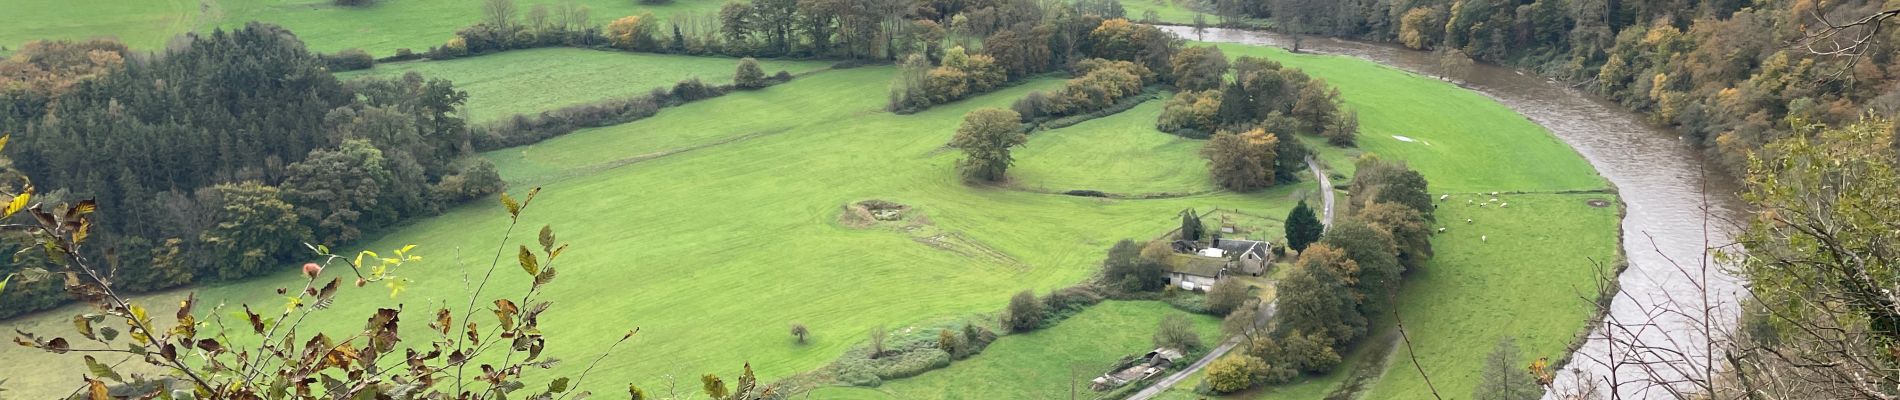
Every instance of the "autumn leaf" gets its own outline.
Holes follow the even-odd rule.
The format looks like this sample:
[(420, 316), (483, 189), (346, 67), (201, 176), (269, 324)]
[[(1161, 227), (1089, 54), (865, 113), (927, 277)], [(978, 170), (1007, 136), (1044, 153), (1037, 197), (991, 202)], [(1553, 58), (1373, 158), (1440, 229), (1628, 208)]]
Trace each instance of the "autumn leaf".
[(33, 194), (33, 187), (27, 186), (25, 190), (15, 196), (7, 206), (4, 213), (4, 217), (10, 217), (14, 215), (25, 208), (29, 202)]
[(521, 266), (530, 276), (537, 276), (540, 272), (538, 261), (533, 253), (523, 244), (519, 249), (518, 259)]

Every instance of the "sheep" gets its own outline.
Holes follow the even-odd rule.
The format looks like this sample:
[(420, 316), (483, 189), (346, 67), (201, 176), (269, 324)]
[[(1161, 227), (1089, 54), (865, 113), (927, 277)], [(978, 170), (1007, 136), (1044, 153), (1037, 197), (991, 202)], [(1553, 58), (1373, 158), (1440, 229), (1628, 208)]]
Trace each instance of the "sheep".
[(1468, 223), (1466, 224), (1472, 224), (1474, 219), (1468, 218), (1464, 221)]
[(1441, 228), (1437, 228), (1437, 232), (1440, 233), (1446, 232), (1447, 228), (1439, 227)]
[(1468, 206), (1474, 204), (1474, 200), (1470, 199), (1467, 199), (1467, 204)]
[(1488, 243), (1488, 235), (1481, 235), (1481, 242), (1485, 242)]
[(1487, 203), (1490, 203), (1499, 202), (1499, 199), (1495, 198), (1490, 198), (1492, 199), (1487, 200)]
[(1500, 204), (1500, 208), (1503, 208), (1508, 207), (1508, 202), (1506, 202)]
[(1491, 196), (1497, 196), (1501, 193), (1499, 192), (1495, 191), (1490, 193)]
[(1448, 199), (1449, 197), (1449, 195), (1447, 194), (1445, 195), (1441, 195), (1439, 198), (1440, 201), (1444, 201)]

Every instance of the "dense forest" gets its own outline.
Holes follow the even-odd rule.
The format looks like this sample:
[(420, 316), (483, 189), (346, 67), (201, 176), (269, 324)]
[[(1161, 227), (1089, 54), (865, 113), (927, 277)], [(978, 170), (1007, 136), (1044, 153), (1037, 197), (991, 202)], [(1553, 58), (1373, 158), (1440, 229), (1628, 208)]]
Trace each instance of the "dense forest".
[(1479, 60), (1528, 68), (1578, 83), (1680, 131), (1705, 146), (1721, 164), (1737, 174), (1747, 165), (1747, 153), (1788, 135), (1801, 125), (1814, 122), (1837, 126), (1857, 121), (1865, 111), (1888, 116), (1900, 109), (1900, 88), (1894, 84), (1900, 73), (1893, 30), (1872, 30), (1875, 24), (1824, 35), (1830, 25), (1840, 25), (1881, 11), (1882, 1), (1742, 0), (1277, 0), (1257, 2), (1219, 0), (1211, 7), (1226, 16), (1267, 17), (1282, 31), (1394, 42), (1416, 49), (1462, 53)]
[[(116, 285), (134, 291), (162, 289), (210, 279), (233, 279), (259, 275), (308, 251), (304, 243), (338, 246), (409, 217), (435, 214), (446, 206), (499, 191), (502, 184), (492, 164), (472, 156), (468, 129), (456, 110), (468, 96), (447, 82), (412, 75), (396, 80), (339, 81), (293, 34), (273, 25), (254, 24), (238, 29), (191, 36), (164, 51), (146, 56), (109, 41), (34, 43), (0, 64), (0, 131), (11, 133), (7, 184), (47, 189), (34, 199), (53, 203), (95, 198), (100, 206), (94, 256), (116, 271)], [(65, 298), (57, 279), (26, 279), (5, 292), (4, 317), (57, 305)], [(45, 262), (32, 252), (20, 252), (0, 270), (13, 272)]]

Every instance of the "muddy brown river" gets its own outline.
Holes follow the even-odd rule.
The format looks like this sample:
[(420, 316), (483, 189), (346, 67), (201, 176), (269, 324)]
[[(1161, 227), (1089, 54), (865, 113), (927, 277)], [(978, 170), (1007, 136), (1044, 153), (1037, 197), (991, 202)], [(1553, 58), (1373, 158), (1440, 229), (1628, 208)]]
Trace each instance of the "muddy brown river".
[[(1622, 245), (1629, 267), (1617, 277), (1623, 291), (1613, 299), (1607, 319), (1624, 328), (1609, 328), (1599, 323), (1558, 379), (1556, 390), (1545, 398), (1581, 391), (1593, 386), (1596, 393), (1621, 392), (1624, 398), (1670, 398), (1665, 388), (1638, 383), (1697, 374), (1708, 369), (1705, 325), (1681, 316), (1652, 317), (1678, 311), (1695, 318), (1717, 321), (1713, 330), (1727, 329), (1734, 319), (1741, 282), (1716, 268), (1702, 268), (1708, 248), (1729, 244), (1743, 211), (1733, 179), (1719, 175), (1692, 144), (1679, 138), (1676, 133), (1646, 124), (1642, 116), (1567, 85), (1526, 71), (1481, 64), (1473, 69), (1467, 87), (1490, 97), (1539, 124), (1576, 149), (1615, 186), (1626, 207)], [(1435, 55), (1391, 45), (1310, 37), (1301, 42), (1302, 51), (1357, 57), (1431, 77), (1439, 62)], [(1290, 48), (1290, 38), (1267, 32), (1208, 28), (1197, 37), (1201, 41), (1263, 45)], [(1632, 342), (1684, 351), (1685, 356), (1659, 357), (1650, 352), (1629, 352)], [(1670, 366), (1653, 376), (1630, 365), (1637, 360), (1664, 361)], [(1197, 39), (1193, 27), (1162, 27), (1192, 41)], [(1579, 386), (1579, 376), (1595, 384)], [(1609, 365), (1623, 363), (1612, 375)]]

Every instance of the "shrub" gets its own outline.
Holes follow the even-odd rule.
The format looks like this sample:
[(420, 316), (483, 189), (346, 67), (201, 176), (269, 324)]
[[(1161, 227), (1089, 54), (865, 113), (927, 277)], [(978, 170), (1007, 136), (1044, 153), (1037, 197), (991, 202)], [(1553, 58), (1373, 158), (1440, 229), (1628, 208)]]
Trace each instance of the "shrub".
[(324, 55), (320, 57), (325, 63), (327, 68), (333, 72), (351, 71), (374, 68), (375, 58), (363, 50), (354, 48), (340, 51), (334, 54), (328, 55)]
[(1045, 313), (1070, 313), (1100, 303), (1104, 298), (1091, 286), (1079, 285), (1056, 290), (1045, 297), (1044, 302), (1046, 306)]
[(1249, 286), (1236, 279), (1223, 279), (1216, 282), (1206, 293), (1207, 311), (1215, 315), (1224, 316), (1245, 304), (1249, 298)]
[(1190, 322), (1180, 314), (1169, 314), (1160, 321), (1153, 336), (1153, 344), (1157, 347), (1178, 349), (1184, 351), (1198, 350), (1202, 345), (1199, 337), (1194, 330)]
[(937, 348), (929, 348), (903, 352), (899, 355), (885, 362), (877, 369), (877, 376), (883, 379), (899, 379), (915, 376), (928, 371), (945, 367), (951, 363), (951, 357), (949, 353)]
[(794, 322), (790, 326), (790, 334), (795, 337), (799, 344), (803, 344), (807, 342), (809, 331), (806, 325)]
[(723, 90), (716, 86), (710, 86), (705, 84), (696, 77), (680, 81), (675, 85), (671, 93), (671, 97), (681, 102), (689, 102), (718, 96), (724, 94)]
[(740, 60), (736, 69), (734, 80), (734, 84), (738, 89), (750, 90), (763, 88), (769, 85), (765, 74), (755, 58), (747, 57)]
[(1032, 292), (1025, 290), (1012, 297), (1000, 320), (1002, 325), (1014, 332), (1025, 332), (1038, 328), (1045, 316), (1042, 303), (1037, 300)]
[(1266, 363), (1260, 359), (1249, 355), (1231, 354), (1214, 361), (1207, 366), (1205, 381), (1215, 393), (1230, 393), (1246, 389), (1257, 383), (1260, 378), (1268, 369)]
[(948, 329), (943, 329), (939, 331), (937, 348), (949, 354), (954, 358), (961, 358), (966, 354), (967, 346), (961, 335)]
[[(1219, 124), (1218, 115), (1222, 99), (1222, 92), (1218, 90), (1206, 90), (1202, 91), (1181, 91), (1164, 103), (1162, 112), (1157, 122), (1157, 129), (1186, 137), (1205, 137), (1206, 133), (1214, 131)], [(1193, 131), (1185, 134), (1184, 131)]]

